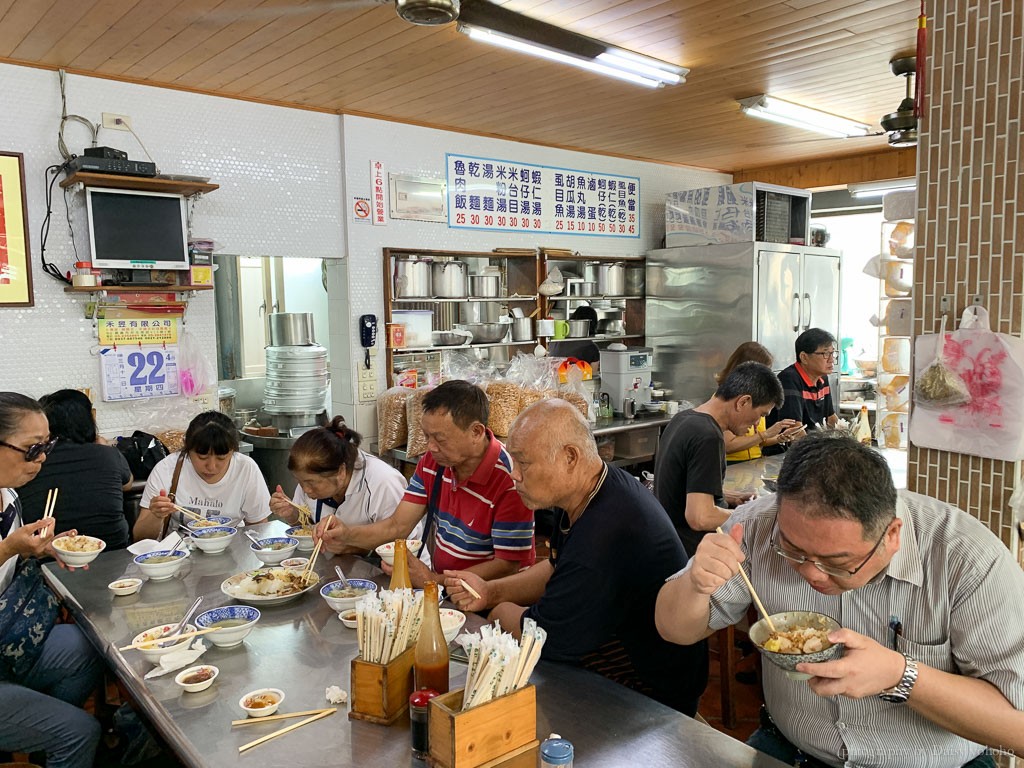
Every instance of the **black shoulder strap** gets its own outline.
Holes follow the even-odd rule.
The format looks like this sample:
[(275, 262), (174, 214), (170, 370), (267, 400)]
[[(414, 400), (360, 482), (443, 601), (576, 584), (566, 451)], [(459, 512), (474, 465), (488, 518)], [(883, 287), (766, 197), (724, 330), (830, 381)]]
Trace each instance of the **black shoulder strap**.
[(426, 514), (424, 518), (423, 540), (419, 549), (415, 556), (418, 560), (420, 556), (430, 537), (431, 526), (437, 513), (440, 493), (443, 483), (443, 479), (445, 468), (438, 465), (438, 470), (435, 474), (435, 477), (428, 500)]
[[(179, 479), (186, 456), (186, 452), (181, 450), (173, 472), (172, 481), (168, 493), (168, 498), (174, 503), (176, 499), (176, 492)], [(160, 540), (163, 540), (167, 535), (173, 514), (164, 519), (161, 530)]]

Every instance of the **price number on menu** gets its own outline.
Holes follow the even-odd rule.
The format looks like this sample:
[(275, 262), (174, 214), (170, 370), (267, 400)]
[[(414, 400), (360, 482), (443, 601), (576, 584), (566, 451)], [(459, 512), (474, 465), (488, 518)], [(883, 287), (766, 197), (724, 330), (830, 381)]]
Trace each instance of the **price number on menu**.
[(107, 401), (124, 401), (176, 395), (180, 393), (177, 346), (155, 347), (127, 347), (120, 349), (107, 349), (100, 353), (101, 368), (102, 400)]

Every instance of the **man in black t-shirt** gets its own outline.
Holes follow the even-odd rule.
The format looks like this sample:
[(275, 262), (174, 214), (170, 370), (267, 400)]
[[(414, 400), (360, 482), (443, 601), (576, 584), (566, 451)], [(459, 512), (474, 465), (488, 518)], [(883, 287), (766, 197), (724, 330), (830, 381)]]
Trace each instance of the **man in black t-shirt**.
[(770, 369), (761, 363), (749, 362), (737, 366), (721, 384), (710, 399), (696, 408), (679, 413), (672, 419), (661, 437), (655, 457), (654, 492), (668, 514), (688, 554), (692, 555), (704, 534), (722, 524), (730, 515), (727, 507), (742, 504), (750, 495), (723, 494), (723, 483), (726, 467), (723, 428), (735, 434), (743, 434), (783, 401), (782, 385)]
[[(531, 618), (548, 633), (541, 658), (583, 666), (692, 716), (707, 682), (706, 645), (678, 646), (661, 639), (654, 622), (654, 604), (662, 584), (687, 557), (659, 503), (633, 476), (601, 461), (588, 426), (576, 409), (565, 401), (555, 399), (538, 402), (522, 413), (513, 425), (507, 447), (514, 460), (512, 475), (523, 503), (530, 509), (554, 509), (555, 519), (550, 558), (512, 576), (486, 582), (467, 571), (447, 571), (445, 585), (453, 602), (466, 611), (493, 608), (489, 618), (519, 636), (524, 618)], [(464, 578), (481, 596), (476, 599), (458, 582)]]

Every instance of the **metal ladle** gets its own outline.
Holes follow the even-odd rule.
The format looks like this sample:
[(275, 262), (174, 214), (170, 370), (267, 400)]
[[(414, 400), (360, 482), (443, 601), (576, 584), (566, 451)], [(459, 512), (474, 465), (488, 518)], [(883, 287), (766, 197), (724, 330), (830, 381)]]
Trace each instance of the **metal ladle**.
[(199, 606), (204, 597), (198, 596), (186, 612), (181, 620), (168, 635), (161, 638), (160, 647), (167, 647), (168, 641), (180, 634), (183, 628)]
[(256, 546), (257, 549), (262, 550), (264, 549), (261, 540), (252, 534), (246, 531), (244, 531), (245, 536), (251, 540)]
[(349, 589), (350, 585), (340, 566), (336, 565), (335, 570), (345, 589)]

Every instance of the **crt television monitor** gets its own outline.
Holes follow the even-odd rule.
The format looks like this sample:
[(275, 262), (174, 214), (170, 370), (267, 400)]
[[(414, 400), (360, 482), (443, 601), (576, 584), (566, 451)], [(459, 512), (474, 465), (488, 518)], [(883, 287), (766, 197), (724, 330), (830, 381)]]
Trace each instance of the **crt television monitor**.
[(189, 268), (187, 231), (187, 211), (184, 197), (173, 194), (102, 188), (87, 188), (87, 205), (93, 268), (120, 269), (147, 269), (184, 270)]

